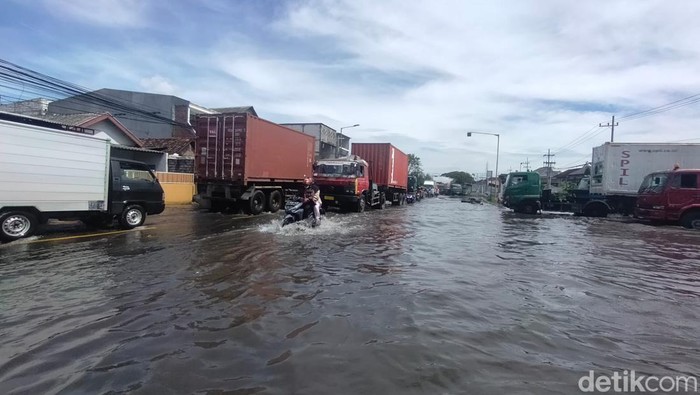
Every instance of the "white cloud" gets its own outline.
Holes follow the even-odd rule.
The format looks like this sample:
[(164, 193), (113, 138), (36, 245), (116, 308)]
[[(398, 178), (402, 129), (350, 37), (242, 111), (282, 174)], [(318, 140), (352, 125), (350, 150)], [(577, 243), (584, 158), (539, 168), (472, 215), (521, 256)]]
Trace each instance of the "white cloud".
[[(116, 28), (141, 26), (146, 19), (146, 2), (137, 0), (44, 0), (44, 5), (47, 10), (56, 15), (76, 20), (84, 23), (101, 26)], [(85, 32), (89, 35), (89, 30)]]
[(140, 85), (144, 91), (154, 93), (170, 95), (174, 95), (177, 90), (175, 86), (166, 78), (160, 75), (154, 75), (140, 80)]

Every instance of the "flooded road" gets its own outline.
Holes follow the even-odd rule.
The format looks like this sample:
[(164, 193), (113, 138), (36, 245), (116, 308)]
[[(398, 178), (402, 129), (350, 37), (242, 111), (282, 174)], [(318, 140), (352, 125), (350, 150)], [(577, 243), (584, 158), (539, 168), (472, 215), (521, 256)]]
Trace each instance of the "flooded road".
[(578, 379), (590, 370), (606, 373), (626, 369), (656, 375), (697, 375), (700, 367), (700, 233), (672, 226), (657, 227), (620, 220), (578, 218), (560, 215), (523, 216), (489, 205), (474, 205), (443, 197), (421, 201), (417, 205), (356, 214), (329, 215), (320, 228), (279, 227), (280, 215), (244, 217), (195, 211), (189, 208), (170, 208), (162, 215), (148, 218), (146, 228), (95, 237), (49, 241), (45, 239), (79, 233), (60, 233), (0, 246), (0, 393), (58, 393), (337, 394), (511, 394), (578, 393)]

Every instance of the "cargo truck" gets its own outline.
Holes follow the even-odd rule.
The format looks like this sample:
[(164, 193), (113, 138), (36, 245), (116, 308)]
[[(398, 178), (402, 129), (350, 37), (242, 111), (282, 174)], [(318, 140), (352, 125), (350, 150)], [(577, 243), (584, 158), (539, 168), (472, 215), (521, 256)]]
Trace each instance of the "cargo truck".
[(683, 169), (679, 168), (674, 170), (654, 173), (647, 175), (640, 186), (635, 212), (635, 216), (640, 219), (658, 222), (676, 222), (687, 228), (700, 229), (700, 169)]
[(287, 197), (291, 194), (298, 193), (303, 187), (304, 179), (312, 174), (312, 168), (314, 157), (314, 137), (257, 117), (248, 113), (228, 113), (222, 114), (197, 116), (195, 120), (196, 142), (196, 181), (198, 193), (195, 198), (201, 207), (214, 211), (222, 211), (235, 208), (256, 215), (266, 210), (275, 212), (282, 208)]
[(2, 113), (0, 117), (0, 240), (10, 241), (33, 235), (39, 226), (51, 219), (67, 220), (72, 219), (81, 220), (90, 225), (105, 225), (117, 218), (123, 228), (133, 228), (143, 224), (147, 216), (161, 213), (165, 207), (162, 188), (154, 174), (144, 163), (111, 158), (111, 143), (107, 140), (91, 135), (92, 130), (57, 124), (41, 120)]
[(388, 143), (353, 143), (350, 156), (342, 158), (322, 160), (317, 162), (314, 167), (314, 182), (319, 186), (323, 203), (327, 207), (337, 207), (343, 210), (362, 212), (368, 206), (373, 208), (382, 209), (388, 201), (394, 205), (405, 205), (408, 176), (408, 156), (398, 149)]
[(634, 213), (638, 192), (644, 178), (650, 173), (672, 169), (676, 164), (683, 168), (700, 168), (700, 144), (644, 143), (609, 143), (593, 148), (592, 159), (591, 176), (582, 180), (574, 194), (574, 201), (572, 208), (574, 214), (597, 217), (603, 217), (610, 213), (618, 213), (628, 215)]

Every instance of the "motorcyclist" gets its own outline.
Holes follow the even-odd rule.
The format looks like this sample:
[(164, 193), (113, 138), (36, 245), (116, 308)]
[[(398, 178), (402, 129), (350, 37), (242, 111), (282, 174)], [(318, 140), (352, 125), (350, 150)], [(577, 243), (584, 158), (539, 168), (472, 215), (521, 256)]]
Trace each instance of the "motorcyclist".
[(320, 212), (321, 210), (321, 204), (320, 191), (319, 187), (315, 184), (311, 178), (306, 178), (305, 181), (306, 188), (304, 194), (304, 204), (313, 204), (314, 221), (314, 225), (316, 225), (320, 222), (321, 216)]

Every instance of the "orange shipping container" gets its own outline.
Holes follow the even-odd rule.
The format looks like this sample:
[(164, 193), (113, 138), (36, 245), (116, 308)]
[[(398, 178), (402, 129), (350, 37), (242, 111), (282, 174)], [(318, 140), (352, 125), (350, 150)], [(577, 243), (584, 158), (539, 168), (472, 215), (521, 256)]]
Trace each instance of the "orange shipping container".
[(408, 156), (400, 150), (389, 143), (353, 143), (351, 151), (353, 155), (357, 155), (369, 163), (369, 179), (380, 186), (401, 189), (407, 189), (408, 171)]

